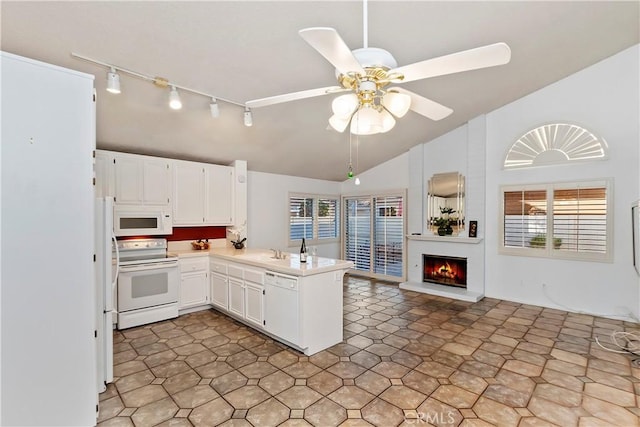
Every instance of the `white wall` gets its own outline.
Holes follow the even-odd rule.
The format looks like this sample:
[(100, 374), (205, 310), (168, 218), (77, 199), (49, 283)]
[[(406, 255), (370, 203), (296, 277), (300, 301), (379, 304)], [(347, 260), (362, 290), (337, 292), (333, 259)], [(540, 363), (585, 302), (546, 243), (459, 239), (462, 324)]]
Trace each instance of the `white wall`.
[[(336, 182), (305, 178), (249, 171), (248, 176), (248, 199), (247, 246), (255, 248), (271, 248), (295, 252), (299, 251), (299, 247), (288, 247), (288, 197), (290, 192), (324, 195), (332, 195), (340, 197), (340, 183)], [(314, 244), (317, 248), (318, 255), (326, 257), (339, 258), (340, 250), (339, 243), (328, 243), (324, 244)]]
[[(639, 317), (639, 297), (640, 281), (634, 270), (631, 259), (632, 248), (630, 216), (630, 205), (640, 194), (639, 177), (640, 114), (639, 107), (639, 47), (635, 46), (569, 77), (486, 115), (486, 231), (485, 235), (486, 263), (486, 296), (613, 317), (629, 315)], [(614, 178), (614, 205), (611, 210), (614, 223), (614, 263), (585, 262), (498, 255), (500, 185), (582, 180), (609, 177)], [(505, 154), (515, 140), (528, 131), (542, 124), (563, 121), (581, 125), (607, 141), (610, 151), (608, 160), (577, 164), (506, 171), (502, 169)]]
[(369, 194), (386, 190), (406, 189), (409, 185), (409, 152), (400, 155), (384, 163), (357, 175), (360, 180), (360, 185), (355, 185), (355, 178), (343, 181), (341, 187), (341, 191), (343, 195)]

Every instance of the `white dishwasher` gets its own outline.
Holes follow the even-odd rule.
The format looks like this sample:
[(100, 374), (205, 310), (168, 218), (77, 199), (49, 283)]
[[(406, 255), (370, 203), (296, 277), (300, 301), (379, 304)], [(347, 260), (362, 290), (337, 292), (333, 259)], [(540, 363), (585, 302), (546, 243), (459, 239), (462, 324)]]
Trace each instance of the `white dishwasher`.
[(265, 329), (272, 334), (295, 345), (300, 345), (299, 340), (299, 332), (300, 328), (298, 296), (298, 282), (297, 277), (269, 271), (265, 272), (265, 312), (264, 316), (265, 324)]

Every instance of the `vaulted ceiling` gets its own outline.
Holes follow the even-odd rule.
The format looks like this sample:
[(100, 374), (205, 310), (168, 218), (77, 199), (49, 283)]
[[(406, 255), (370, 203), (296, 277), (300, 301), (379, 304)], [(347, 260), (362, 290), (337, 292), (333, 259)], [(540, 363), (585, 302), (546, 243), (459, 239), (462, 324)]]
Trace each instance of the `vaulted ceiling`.
[[(226, 164), (235, 159), (246, 159), (251, 170), (339, 181), (346, 179), (349, 150), (349, 134), (326, 129), (334, 94), (253, 109), (253, 127), (243, 126), (243, 107), (220, 102), (220, 118), (211, 118), (208, 98), (182, 93), (184, 108), (177, 112), (167, 108), (168, 92), (140, 79), (121, 75), (122, 94), (115, 95), (105, 92), (107, 69), (72, 57), (72, 52), (147, 75), (165, 77), (176, 84), (243, 104), (249, 100), (298, 91), (336, 85), (334, 68), (297, 34), (300, 29), (319, 26), (334, 27), (352, 50), (363, 46), (363, 9), (361, 1), (263, 1), (23, 2), (1, 1), (1, 42), (2, 50), (96, 75), (98, 148)], [(452, 108), (454, 114), (435, 122), (410, 111), (394, 128), (386, 134), (359, 137), (358, 167), (362, 172), (457, 127), (474, 117), (497, 108), (640, 42), (639, 3), (635, 1), (543, 2), (370, 1), (368, 7), (368, 45), (389, 50), (400, 66), (500, 41), (510, 45), (513, 59), (507, 65), (404, 83), (405, 88)]]

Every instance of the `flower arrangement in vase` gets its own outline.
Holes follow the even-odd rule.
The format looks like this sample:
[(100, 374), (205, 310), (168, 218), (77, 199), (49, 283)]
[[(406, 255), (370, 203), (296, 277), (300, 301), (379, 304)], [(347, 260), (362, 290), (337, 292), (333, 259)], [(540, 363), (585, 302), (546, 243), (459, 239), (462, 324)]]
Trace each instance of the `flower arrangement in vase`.
[(441, 216), (435, 219), (434, 223), (438, 228), (438, 235), (443, 236), (448, 235), (452, 235), (453, 233), (452, 223), (455, 223), (456, 220), (451, 216), (457, 212), (453, 208), (447, 207), (440, 207)]

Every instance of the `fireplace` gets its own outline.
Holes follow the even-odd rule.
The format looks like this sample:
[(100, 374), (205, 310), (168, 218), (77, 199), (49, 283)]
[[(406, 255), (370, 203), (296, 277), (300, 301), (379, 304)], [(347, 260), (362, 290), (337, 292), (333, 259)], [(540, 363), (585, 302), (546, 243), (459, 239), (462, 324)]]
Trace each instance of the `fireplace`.
[(458, 257), (423, 254), (423, 282), (427, 282), (467, 289), (467, 258)]

